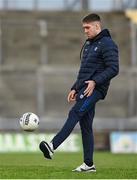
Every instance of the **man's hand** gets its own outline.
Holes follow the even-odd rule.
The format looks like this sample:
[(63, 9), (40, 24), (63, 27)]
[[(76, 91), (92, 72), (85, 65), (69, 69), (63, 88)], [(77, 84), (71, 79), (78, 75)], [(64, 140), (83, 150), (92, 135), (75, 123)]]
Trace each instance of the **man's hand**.
[(72, 102), (76, 100), (76, 91), (75, 90), (71, 90), (68, 95), (67, 100), (68, 102)]
[(86, 84), (87, 82), (87, 87), (84, 92), (84, 96), (88, 96), (87, 97), (91, 95), (94, 89), (96, 84), (95, 81), (89, 80), (90, 81), (85, 81)]

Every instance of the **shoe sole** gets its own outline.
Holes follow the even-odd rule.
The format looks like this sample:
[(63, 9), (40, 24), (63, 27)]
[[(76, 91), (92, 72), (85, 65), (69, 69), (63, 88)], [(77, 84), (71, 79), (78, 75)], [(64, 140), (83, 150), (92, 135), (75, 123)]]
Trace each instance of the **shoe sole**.
[(72, 170), (72, 172), (85, 172), (86, 173), (91, 172), (95, 173), (97, 171), (95, 170), (88, 170), (82, 171)]
[(86, 173), (91, 172), (96, 173), (96, 170), (90, 170), (85, 172), (88, 172)]
[(39, 146), (40, 149), (43, 153), (44, 157), (48, 159), (52, 159), (49, 152), (50, 150), (49, 149), (49, 145), (44, 141), (42, 141)]

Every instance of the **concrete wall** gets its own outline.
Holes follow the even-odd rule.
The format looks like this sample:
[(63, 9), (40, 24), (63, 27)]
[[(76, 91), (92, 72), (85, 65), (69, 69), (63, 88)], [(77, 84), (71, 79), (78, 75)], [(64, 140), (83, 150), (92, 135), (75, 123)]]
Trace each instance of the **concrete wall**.
[[(0, 61), (1, 61), (0, 70), (0, 116), (2, 121), (6, 122), (5, 118), (12, 118), (18, 119), (25, 111), (32, 111), (40, 116), (43, 123), (47, 120), (47, 127), (59, 128), (58, 124), (63, 123), (71, 106), (67, 104), (66, 100), (67, 94), (76, 77), (80, 62), (79, 57), (80, 48), (85, 39), (82, 32), (81, 23), (81, 18), (89, 12), (43, 12), (39, 13), (33, 12), (0, 12), (1, 26), (1, 30), (2, 34), (0, 39), (1, 51), (2, 51)], [(136, 101), (135, 102), (136, 95), (136, 88), (132, 82), (132, 75), (129, 74), (131, 62), (130, 33), (130, 23), (128, 18), (126, 18), (124, 12), (100, 13), (103, 20), (103, 26), (109, 28), (113, 38), (118, 43), (120, 54), (120, 75), (112, 81), (112, 84), (106, 100), (98, 103), (96, 112), (96, 117), (100, 119), (98, 123), (100, 122), (101, 118), (124, 118), (136, 116), (137, 114), (136, 110), (131, 109)], [(43, 36), (43, 31), (42, 33), (39, 25), (46, 21), (48, 30), (47, 36)], [(135, 71), (134, 76), (134, 83), (136, 80), (137, 74)]]

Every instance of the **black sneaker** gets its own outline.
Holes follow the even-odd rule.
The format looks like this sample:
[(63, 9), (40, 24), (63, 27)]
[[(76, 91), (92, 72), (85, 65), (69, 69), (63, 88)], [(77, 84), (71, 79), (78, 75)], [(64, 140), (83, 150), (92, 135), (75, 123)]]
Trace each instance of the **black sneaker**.
[(50, 159), (52, 159), (52, 157), (51, 157), (53, 154), (54, 153), (47, 142), (43, 141), (39, 144), (40, 151), (41, 150), (43, 153), (45, 158)]

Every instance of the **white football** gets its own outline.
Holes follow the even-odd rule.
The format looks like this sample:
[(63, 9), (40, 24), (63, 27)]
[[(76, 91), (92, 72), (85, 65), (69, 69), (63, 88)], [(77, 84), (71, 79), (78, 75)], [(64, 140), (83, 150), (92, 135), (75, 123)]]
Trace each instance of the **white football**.
[(28, 131), (33, 131), (37, 129), (39, 125), (39, 117), (35, 114), (31, 112), (28, 112), (24, 114), (23, 115), (20, 119), (20, 125), (23, 130)]

